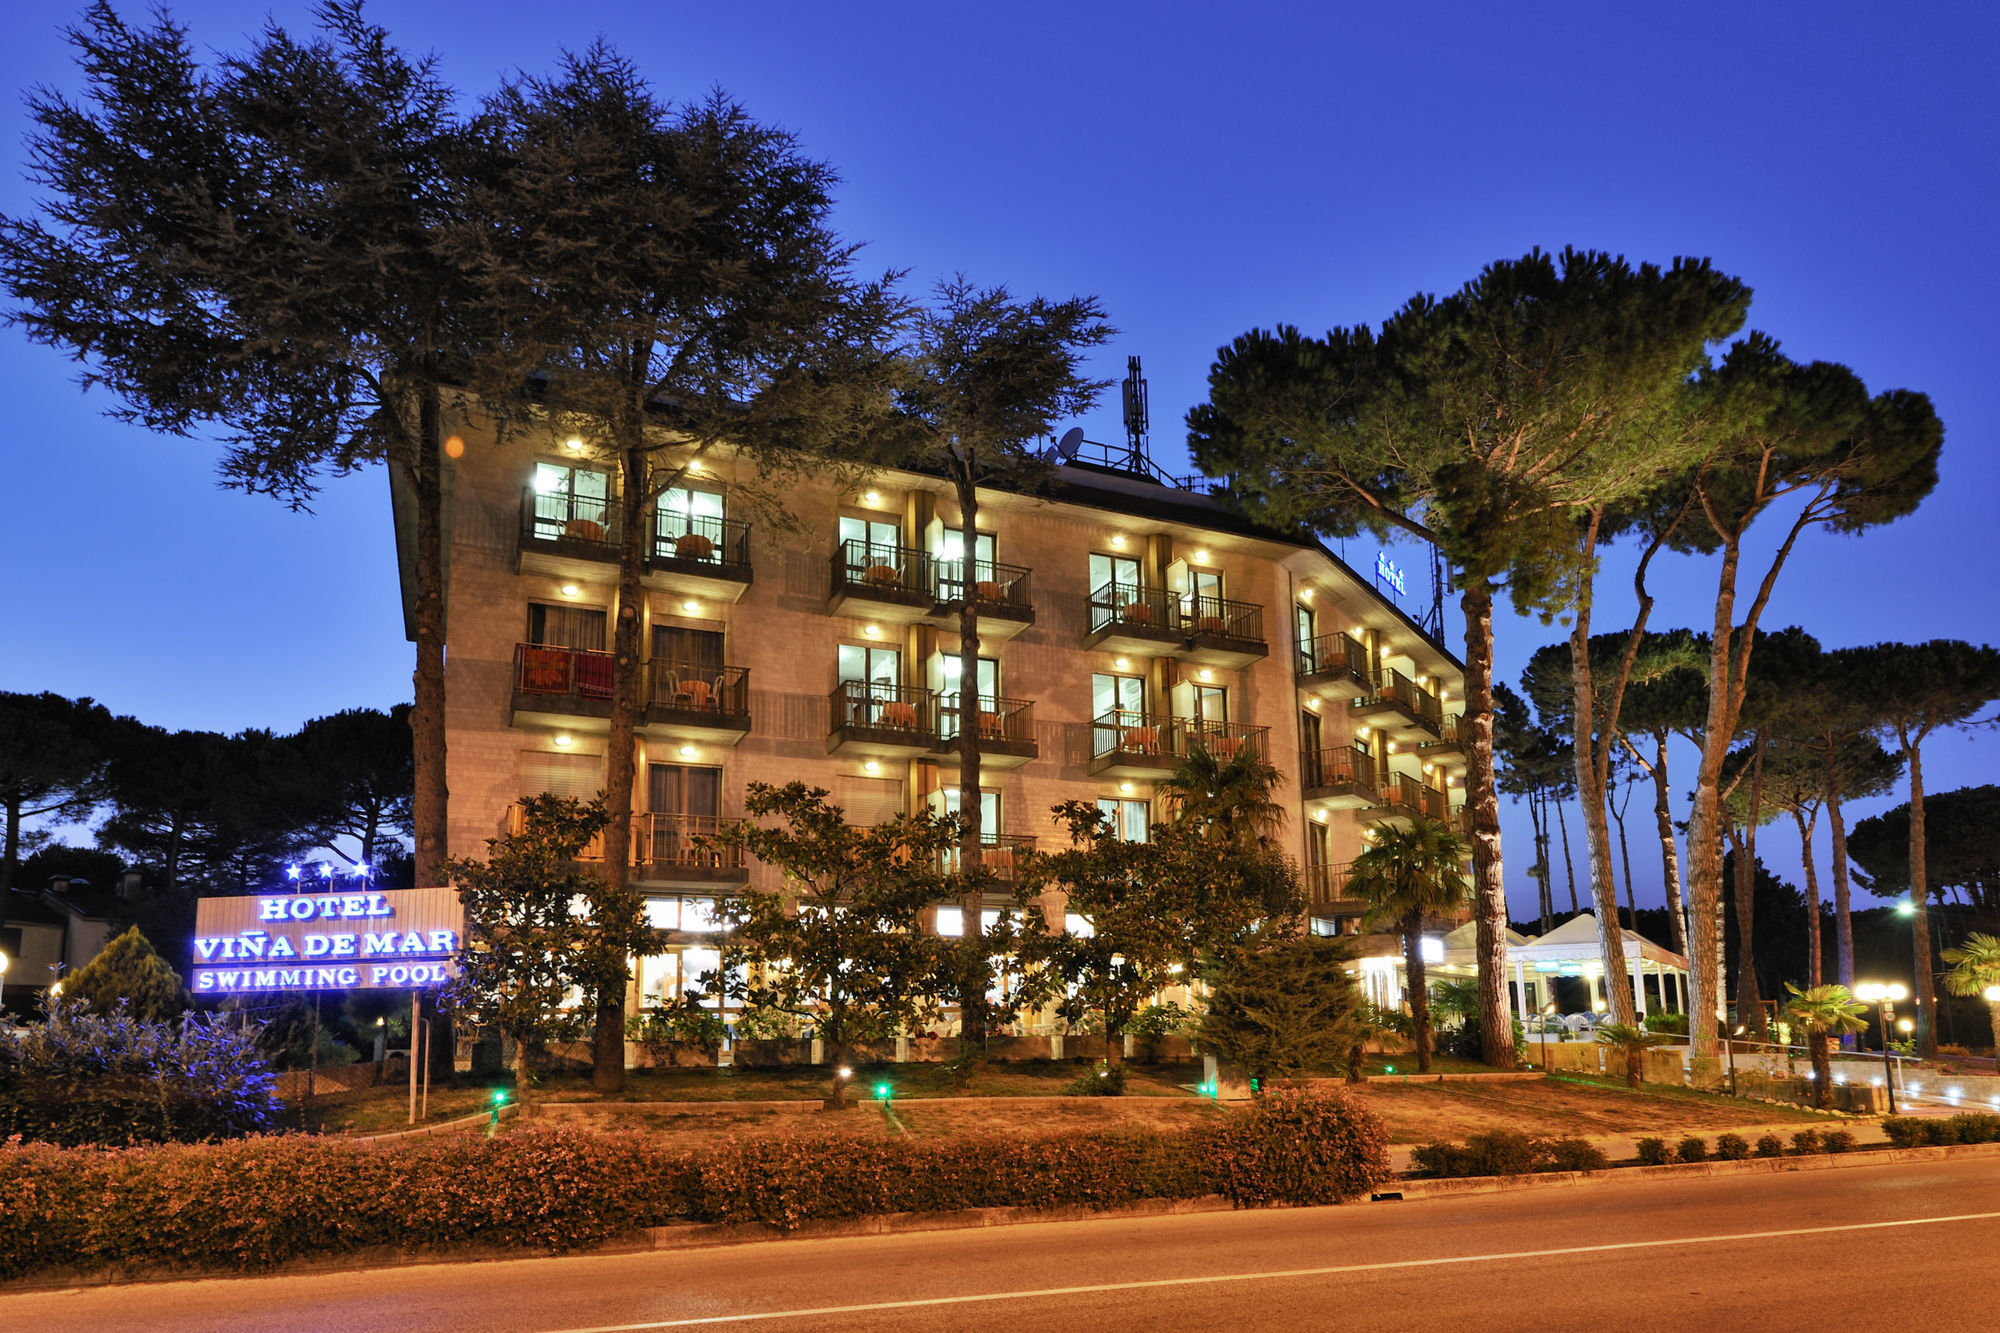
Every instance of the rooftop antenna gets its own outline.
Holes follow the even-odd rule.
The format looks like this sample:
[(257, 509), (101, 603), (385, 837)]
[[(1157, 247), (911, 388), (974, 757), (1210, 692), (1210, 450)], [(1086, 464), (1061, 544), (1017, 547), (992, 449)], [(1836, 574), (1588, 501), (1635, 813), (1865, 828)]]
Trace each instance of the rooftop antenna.
[(1128, 374), (1122, 385), (1123, 418), (1128, 437), (1128, 446), (1136, 461), (1146, 457), (1149, 422), (1147, 383), (1142, 373), (1140, 356), (1128, 356)]
[(1080, 427), (1072, 427), (1062, 435), (1055, 446), (1056, 451), (1065, 462), (1073, 461), (1084, 439), (1084, 430)]

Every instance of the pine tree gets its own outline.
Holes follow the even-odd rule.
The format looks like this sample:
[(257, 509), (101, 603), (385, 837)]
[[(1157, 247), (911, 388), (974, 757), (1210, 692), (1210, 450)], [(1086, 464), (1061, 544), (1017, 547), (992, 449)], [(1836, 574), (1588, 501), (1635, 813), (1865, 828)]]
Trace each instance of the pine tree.
[(1195, 1030), (1200, 1048), (1242, 1069), (1262, 1085), (1333, 1067), (1346, 1059), (1351, 1048), (1366, 1041), (1360, 1022), (1361, 999), (1349, 971), (1353, 964), (1351, 940), (1314, 936), (1262, 936), (1222, 956), (1210, 971), (1211, 996)]
[(83, 1003), (97, 1013), (110, 1014), (122, 1000), (133, 1018), (151, 1022), (178, 1018), (188, 1007), (179, 974), (163, 959), (135, 925), (107, 943), (94, 959), (62, 979), (64, 997)]

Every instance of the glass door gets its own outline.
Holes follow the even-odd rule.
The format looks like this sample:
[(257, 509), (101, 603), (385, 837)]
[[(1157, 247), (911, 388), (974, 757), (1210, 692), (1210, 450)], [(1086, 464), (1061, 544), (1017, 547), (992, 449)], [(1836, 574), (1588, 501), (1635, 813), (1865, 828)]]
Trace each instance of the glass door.
[(609, 474), (600, 471), (550, 462), (537, 462), (534, 475), (534, 536), (546, 540), (568, 537), (603, 541), (609, 530)]
[(836, 725), (847, 724), (873, 727), (905, 724), (914, 727), (914, 716), (911, 704), (904, 699), (900, 650), (866, 645), (841, 644), (838, 650), (838, 674), (846, 715), (835, 719)]
[(657, 501), (655, 515), (655, 550), (657, 555), (697, 561), (720, 562), (724, 549), (724, 496), (718, 493), (675, 486), (664, 492)]

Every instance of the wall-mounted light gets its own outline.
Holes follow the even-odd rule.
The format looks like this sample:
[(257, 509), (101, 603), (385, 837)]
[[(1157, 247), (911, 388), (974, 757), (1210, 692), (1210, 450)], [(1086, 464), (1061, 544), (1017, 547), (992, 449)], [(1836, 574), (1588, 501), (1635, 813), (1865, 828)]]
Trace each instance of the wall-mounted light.
[(561, 595), (567, 598), (574, 598), (580, 595), (580, 588), (575, 583), (564, 583), (559, 590)]
[(1115, 668), (1122, 671), (1128, 669), (1130, 665), (1129, 659), (1124, 657), (1119, 657), (1114, 660), (1114, 664)]
[(1396, 752), (1396, 744), (1392, 741), (1386, 744), (1386, 752), (1392, 754)]
[(1356, 736), (1362, 739), (1366, 739), (1370, 733), (1370, 728), (1363, 726), (1356, 729)]
[(1201, 681), (1206, 682), (1212, 681), (1212, 673), (1208, 668), (1204, 668), (1199, 671), (1198, 676)]
[(872, 489), (864, 493), (863, 499), (866, 504), (873, 505), (879, 504), (881, 500), (880, 492)]
[(1301, 589), (1299, 593), (1300, 600), (1309, 603), (1314, 599), (1315, 591), (1312, 587), (1308, 586)]
[(1134, 791), (1134, 784), (1128, 781), (1120, 784), (1120, 789), (1121, 793), (1129, 794)]
[(1315, 712), (1319, 711), (1321, 705), (1320, 700), (1316, 697), (1308, 698), (1307, 705), (1308, 709)]
[(1312, 817), (1315, 822), (1323, 825), (1327, 822), (1328, 816), (1324, 810), (1314, 811)]
[(1125, 546), (1125, 537), (1121, 534), (1111, 534), (1109, 541), (1113, 549), (1123, 550)]
[(1192, 558), (1195, 563), (1204, 564), (1208, 562), (1209, 556), (1209, 552), (1204, 549), (1202, 550), (1197, 550), (1192, 553)]
[(700, 605), (698, 601), (690, 599), (683, 602), (682, 609), (689, 613), (694, 613), (699, 611)]
[(679, 749), (679, 757), (691, 759), (696, 757), (697, 751), (695, 746), (691, 745), (682, 745)]
[(879, 627), (874, 625), (869, 625), (864, 627), (863, 632), (866, 637), (872, 638), (879, 638), (881, 634)]
[(873, 760), (864, 761), (863, 768), (864, 772), (871, 774), (879, 772), (879, 765), (877, 761)]
[(572, 737), (566, 734), (560, 734), (554, 737), (554, 744), (560, 748), (568, 748), (572, 743)]
[(581, 453), (584, 449), (584, 442), (579, 438), (573, 437), (565, 441), (565, 449), (572, 454)]

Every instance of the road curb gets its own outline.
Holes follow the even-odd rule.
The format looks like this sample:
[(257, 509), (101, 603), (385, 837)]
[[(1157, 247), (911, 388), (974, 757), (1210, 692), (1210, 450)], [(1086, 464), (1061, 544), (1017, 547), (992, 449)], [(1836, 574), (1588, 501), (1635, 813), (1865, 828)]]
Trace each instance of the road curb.
[(1536, 1173), (1512, 1176), (1406, 1180), (1379, 1193), (1397, 1193), (1405, 1201), (1530, 1190), (1568, 1188), (1621, 1182), (1636, 1183), (1650, 1180), (1841, 1169), (1911, 1162), (1934, 1161), (1957, 1157), (2000, 1157), (2000, 1143), (1897, 1149), (1858, 1149), (1846, 1153), (1612, 1168), (1597, 1171)]

